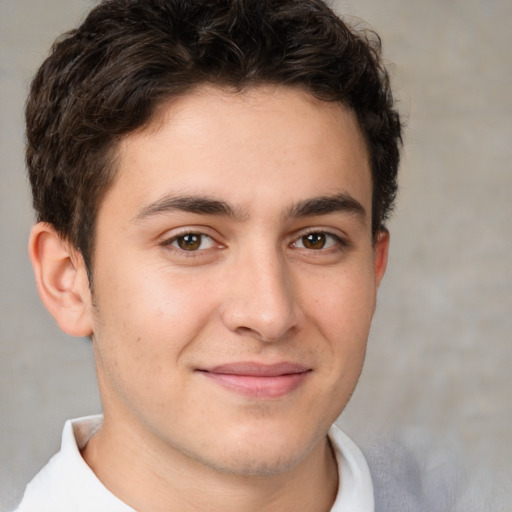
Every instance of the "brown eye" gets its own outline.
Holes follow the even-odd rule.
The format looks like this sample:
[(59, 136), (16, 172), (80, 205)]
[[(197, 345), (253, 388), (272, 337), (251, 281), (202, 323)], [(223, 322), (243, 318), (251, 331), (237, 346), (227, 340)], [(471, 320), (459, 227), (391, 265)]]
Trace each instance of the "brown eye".
[(214, 243), (213, 239), (206, 235), (199, 233), (187, 233), (176, 237), (172, 239), (169, 245), (173, 246), (181, 250), (191, 252), (206, 249), (213, 247)]
[(301, 236), (291, 245), (298, 249), (302, 249), (318, 251), (345, 247), (347, 244), (338, 236), (328, 232), (320, 231), (311, 232)]
[(325, 233), (310, 233), (300, 238), (303, 246), (307, 249), (311, 249), (316, 250), (323, 249), (325, 246), (327, 241), (327, 237)]
[(184, 250), (191, 251), (197, 250), (201, 244), (201, 236), (196, 234), (186, 234), (188, 235), (181, 236), (176, 239), (176, 241), (179, 247)]

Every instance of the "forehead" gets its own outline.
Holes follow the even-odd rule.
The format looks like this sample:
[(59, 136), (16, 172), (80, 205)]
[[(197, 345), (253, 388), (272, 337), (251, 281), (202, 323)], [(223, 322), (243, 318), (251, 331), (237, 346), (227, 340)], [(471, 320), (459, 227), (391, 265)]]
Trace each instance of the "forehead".
[(348, 191), (362, 203), (371, 202), (371, 179), (368, 153), (355, 116), (345, 105), (320, 101), (301, 89), (279, 86), (258, 86), (235, 92), (222, 88), (202, 86), (187, 94), (161, 104), (149, 124), (143, 129), (124, 138), (117, 148), (117, 176), (111, 192), (124, 190), (136, 195), (141, 204), (157, 200), (159, 195), (170, 193), (212, 195), (245, 207), (260, 198), (267, 201), (272, 197), (283, 204), (318, 196)]

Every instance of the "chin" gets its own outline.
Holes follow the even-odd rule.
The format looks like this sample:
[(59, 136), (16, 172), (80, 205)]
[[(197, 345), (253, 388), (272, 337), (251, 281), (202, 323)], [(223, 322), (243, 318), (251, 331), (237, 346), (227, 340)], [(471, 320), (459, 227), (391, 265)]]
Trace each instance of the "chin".
[(221, 463), (208, 464), (212, 469), (223, 473), (241, 477), (271, 477), (287, 473), (295, 468), (303, 458), (303, 455), (293, 454), (277, 454), (265, 453), (264, 447), (261, 447), (258, 454), (239, 453), (229, 458), (224, 458)]
[(211, 452), (208, 458), (204, 452), (201, 457), (203, 463), (219, 472), (240, 476), (253, 477), (253, 476), (266, 477), (276, 476), (293, 470), (312, 450), (317, 440), (310, 437), (303, 439), (297, 436), (270, 435), (261, 433), (241, 439), (233, 440), (223, 446), (219, 445), (215, 453)]

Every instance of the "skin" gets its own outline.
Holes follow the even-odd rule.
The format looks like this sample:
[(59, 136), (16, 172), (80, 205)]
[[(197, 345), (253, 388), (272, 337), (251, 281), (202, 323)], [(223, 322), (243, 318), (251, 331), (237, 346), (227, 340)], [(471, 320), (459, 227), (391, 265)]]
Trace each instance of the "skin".
[[(91, 295), (81, 257), (46, 225), (37, 225), (32, 232), (31, 253), (42, 298), (65, 331), (78, 335), (92, 334), (104, 417), (103, 427), (88, 443), (82, 455), (106, 487), (137, 510), (329, 511), (336, 495), (338, 475), (325, 433), (349, 400), (361, 372), (377, 291), (385, 270), (389, 238), (386, 231), (373, 241), (371, 230), (372, 185), (367, 151), (353, 112), (340, 105), (318, 101), (301, 90), (284, 87), (258, 87), (235, 93), (205, 86), (161, 106), (150, 125), (122, 140), (118, 149), (118, 175), (99, 208), (93, 269), (95, 293)], [(297, 378), (256, 379), (226, 378), (215, 371), (220, 365), (244, 363), (265, 369), (284, 362), (302, 368)]]

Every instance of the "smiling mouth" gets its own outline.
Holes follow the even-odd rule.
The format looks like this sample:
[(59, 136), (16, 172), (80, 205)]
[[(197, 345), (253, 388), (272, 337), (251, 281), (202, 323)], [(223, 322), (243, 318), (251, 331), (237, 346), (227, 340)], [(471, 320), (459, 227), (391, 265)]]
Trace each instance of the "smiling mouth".
[(201, 374), (227, 389), (252, 398), (280, 398), (290, 393), (300, 386), (308, 376), (312, 370), (302, 365), (286, 362), (269, 365), (246, 362), (221, 365), (206, 369), (197, 369)]

